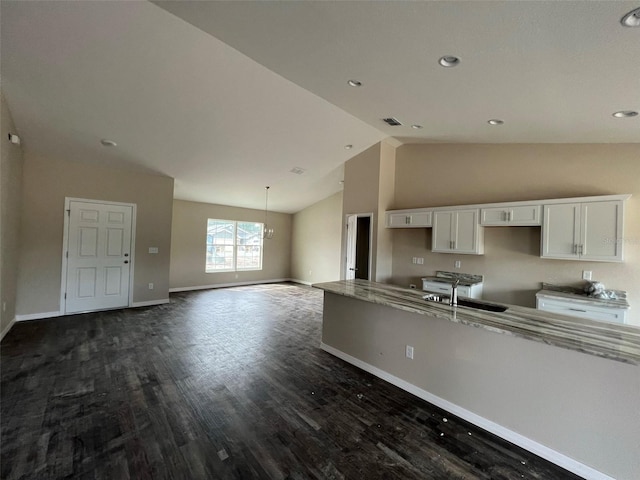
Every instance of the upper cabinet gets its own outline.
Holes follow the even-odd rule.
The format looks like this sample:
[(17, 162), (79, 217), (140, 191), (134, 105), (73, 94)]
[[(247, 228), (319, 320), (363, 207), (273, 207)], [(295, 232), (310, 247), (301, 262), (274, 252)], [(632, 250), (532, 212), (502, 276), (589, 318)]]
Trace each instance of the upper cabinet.
[(612, 200), (577, 203), (555, 204), (544, 205), (544, 219), (542, 234), (541, 257), (546, 258), (592, 261), (622, 262), (623, 200)]
[(541, 205), (535, 205), (513, 206), (505, 205), (507, 206), (488, 208), (481, 208), (480, 224), (484, 226), (541, 226)]
[(433, 212), (433, 220), (432, 251), (440, 253), (477, 254), (484, 254), (483, 229), (478, 223), (479, 213), (479, 209), (470, 209), (468, 210), (453, 210), (449, 211), (445, 210)]
[(411, 210), (404, 210), (390, 211), (386, 212), (386, 224), (387, 228), (423, 228), (432, 226), (432, 211), (424, 209), (415, 209)]

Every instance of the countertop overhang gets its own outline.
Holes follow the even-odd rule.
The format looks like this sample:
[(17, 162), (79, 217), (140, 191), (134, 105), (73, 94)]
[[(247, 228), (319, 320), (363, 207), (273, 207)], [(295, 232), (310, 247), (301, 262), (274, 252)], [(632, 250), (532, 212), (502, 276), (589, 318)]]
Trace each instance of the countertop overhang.
[(640, 365), (640, 328), (627, 325), (614, 324), (559, 315), (519, 306), (506, 305), (509, 310), (500, 313), (483, 311), (459, 306), (455, 307), (423, 300), (424, 291), (363, 280), (345, 280), (316, 284), (312, 286), (327, 292), (423, 315), (481, 328), (495, 332), (519, 337), (634, 365)]

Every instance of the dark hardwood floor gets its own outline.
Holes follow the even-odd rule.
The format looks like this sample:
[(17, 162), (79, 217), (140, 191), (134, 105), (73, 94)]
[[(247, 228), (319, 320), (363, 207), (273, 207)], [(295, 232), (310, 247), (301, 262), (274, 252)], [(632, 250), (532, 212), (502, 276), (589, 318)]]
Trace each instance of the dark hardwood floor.
[(1, 344), (1, 479), (436, 479), (575, 479), (579, 478), (441, 410), (320, 350), (323, 292), (291, 284), (276, 284), (172, 294), (170, 305), (78, 315), (16, 324)]

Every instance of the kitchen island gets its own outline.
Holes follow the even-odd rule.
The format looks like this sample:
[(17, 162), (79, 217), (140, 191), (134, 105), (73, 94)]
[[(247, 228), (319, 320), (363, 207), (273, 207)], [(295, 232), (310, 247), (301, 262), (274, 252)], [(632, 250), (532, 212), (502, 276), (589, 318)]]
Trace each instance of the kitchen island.
[[(496, 313), (425, 302), (420, 291), (360, 280), (352, 280), (313, 285), (324, 290), (323, 349), (438, 406), (586, 478), (635, 479), (640, 466), (640, 328), (566, 317), (523, 307), (508, 306), (506, 313)], [(407, 358), (407, 346), (413, 347), (413, 359)]]

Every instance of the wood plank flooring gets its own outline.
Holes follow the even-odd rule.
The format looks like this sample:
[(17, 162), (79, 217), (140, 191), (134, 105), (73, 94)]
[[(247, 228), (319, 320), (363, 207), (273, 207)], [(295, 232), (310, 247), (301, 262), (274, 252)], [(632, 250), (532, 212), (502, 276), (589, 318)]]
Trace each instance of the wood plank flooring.
[(292, 284), (274, 284), (173, 294), (169, 305), (86, 314), (16, 324), (1, 344), (1, 454), (0, 475), (2, 479), (382, 479), (573, 479), (579, 478), (340, 360), (319, 349), (322, 315), (322, 291)]

